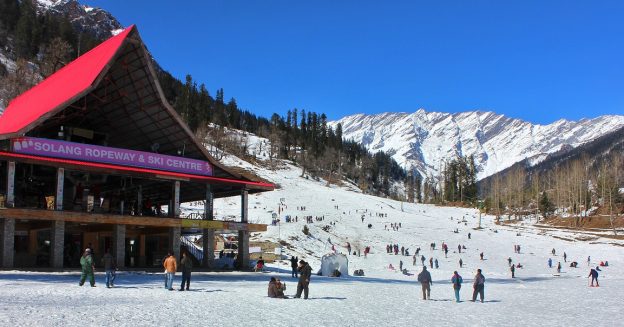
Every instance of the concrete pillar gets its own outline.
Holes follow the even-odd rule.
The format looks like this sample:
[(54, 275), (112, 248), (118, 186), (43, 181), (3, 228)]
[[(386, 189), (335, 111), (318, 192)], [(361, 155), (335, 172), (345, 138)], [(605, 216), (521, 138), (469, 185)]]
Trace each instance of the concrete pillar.
[(180, 261), (180, 246), (181, 228), (179, 227), (172, 227), (170, 228), (169, 237), (170, 249), (178, 261), (179, 259)]
[(65, 231), (65, 221), (56, 221), (56, 220), (52, 222), (52, 226), (50, 236), (51, 237), (50, 244), (50, 265), (52, 268), (59, 269), (63, 268), (63, 262)]
[[(238, 259), (241, 270), (247, 270), (249, 267), (249, 262), (250, 258), (249, 253), (249, 232), (245, 230), (239, 230), (238, 234)], [(244, 189), (241, 193), (241, 223), (248, 223), (248, 191)]]
[(55, 205), (55, 209), (58, 211), (62, 211), (63, 209), (64, 193), (64, 168), (58, 168), (57, 171), (56, 192)]
[(9, 161), (7, 167), (7, 188), (6, 203), (6, 207), (11, 208), (15, 206), (15, 179), (16, 163), (14, 162)]
[(13, 268), (14, 262), (14, 246), (15, 224), (15, 220), (8, 218), (2, 218), (0, 221), (0, 263), (3, 268)]
[[(125, 258), (126, 250), (125, 252), (126, 241), (125, 243), (126, 237), (126, 225), (113, 225), (113, 231), (111, 249), (110, 248), (111, 253), (115, 258), (117, 267), (121, 269), (125, 267)], [(136, 257), (135, 260), (139, 260)]]
[[(214, 260), (214, 230), (210, 229), (202, 229), (203, 253), (203, 259), (202, 266), (206, 268), (212, 267)], [(214, 220), (213, 211), (213, 195), (211, 185), (208, 184), (206, 190), (206, 195), (204, 211), (204, 220)]]

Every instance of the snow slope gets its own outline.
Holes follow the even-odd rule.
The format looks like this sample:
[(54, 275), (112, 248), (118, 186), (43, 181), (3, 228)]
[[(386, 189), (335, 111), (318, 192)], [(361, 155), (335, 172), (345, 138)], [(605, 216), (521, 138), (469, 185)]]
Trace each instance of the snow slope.
[[(248, 326), (254, 324), (277, 326), (377, 326), (384, 324), (458, 326), (543, 325), (569, 325), (616, 326), (624, 317), (619, 300), (624, 283), (622, 268), (624, 257), (620, 246), (624, 243), (603, 238), (591, 242), (567, 241), (546, 235), (526, 223), (518, 237), (516, 228), (495, 226), (492, 216), (483, 216), (481, 230), (474, 230), (478, 225), (478, 214), (475, 210), (406, 203), (365, 195), (348, 185), (340, 187), (301, 177), (299, 168), (283, 162), (276, 171), (252, 165), (229, 155), (224, 161), (228, 164), (238, 164), (281, 186), (279, 190), (250, 196), (249, 209), (251, 221), (271, 223), (271, 214), (281, 206), (285, 215), (298, 216), (298, 222), (269, 226), (267, 232), (253, 235), (254, 239), (283, 240), (289, 244), (283, 251), (309, 261), (315, 271), (320, 267), (319, 258), (332, 250), (328, 237), (340, 253), (348, 240), (354, 247), (372, 246), (372, 253), (366, 258), (351, 255), (349, 271), (364, 269), (366, 277), (331, 278), (316, 276), (312, 278), (310, 300), (275, 300), (266, 297), (266, 287), (270, 276), (280, 276), (287, 285), (287, 295), (294, 295), (297, 281), (290, 277), (288, 261), (271, 264), (269, 273), (194, 273), (190, 292), (169, 292), (164, 289), (162, 274), (120, 272), (114, 289), (103, 288), (103, 275), (98, 272), (96, 288), (78, 287), (78, 273), (0, 272), (0, 325), (29, 326), (39, 324), (73, 326), (80, 325), (163, 326)], [(431, 301), (421, 301), (420, 288), (415, 275), (407, 276), (387, 268), (390, 263), (397, 268), (401, 259), (412, 274), (422, 270), (420, 262), (413, 266), (411, 258), (386, 254), (384, 245), (394, 242), (409, 248), (411, 253), (419, 246), (426, 259), (433, 257), (439, 259), (440, 269), (431, 269), (433, 281)], [(482, 268), (486, 279), (485, 304), (469, 302), (472, 278), (477, 268)], [(611, 266), (601, 271), (601, 288), (588, 288), (586, 257), (592, 255), (592, 265), (601, 260), (608, 260)], [(239, 214), (240, 198), (229, 198), (215, 201), (217, 218)], [(546, 264), (548, 257), (560, 262), (564, 250), (570, 259), (578, 261), (580, 268), (565, 267), (559, 277)], [(461, 303), (455, 303), (449, 279), (455, 269), (465, 278)], [(308, 224), (312, 237), (302, 234), (304, 215), (325, 217), (324, 221)], [(526, 267), (516, 271), (517, 278), (511, 280), (506, 260), (510, 257)], [(400, 222), (402, 226), (399, 231), (387, 231), (383, 226)], [(451, 248), (447, 259), (440, 250), (443, 241)], [(514, 243), (523, 246), (520, 255), (513, 252)], [(331, 222), (336, 224), (327, 233), (321, 228)], [(465, 253), (457, 253), (458, 244), (466, 245)], [(430, 242), (436, 242), (438, 251), (429, 250)], [(195, 210), (192, 204), (184, 204), (185, 211)], [(459, 257), (466, 263), (462, 269), (458, 265)], [(557, 249), (557, 256), (550, 256), (551, 248)], [(263, 139), (255, 139), (251, 147), (261, 143)], [(484, 252), (485, 261), (479, 260), (479, 252)]]
[(342, 124), (344, 138), (360, 142), (373, 152), (381, 150), (393, 154), (393, 158), (404, 167), (417, 169), (424, 176), (437, 176), (443, 168), (444, 162), (452, 159), (459, 155), (468, 156), (473, 154), (479, 171), (478, 178), (483, 178), (505, 169), (522, 160), (530, 158), (535, 165), (549, 154), (568, 148), (577, 146), (624, 126), (624, 116), (605, 116), (577, 121), (559, 120), (549, 125), (541, 125), (507, 117), (491, 112), (476, 111), (456, 113), (429, 112), (420, 109), (413, 113), (385, 113), (373, 115), (355, 114), (330, 123), (334, 128), (338, 123)]

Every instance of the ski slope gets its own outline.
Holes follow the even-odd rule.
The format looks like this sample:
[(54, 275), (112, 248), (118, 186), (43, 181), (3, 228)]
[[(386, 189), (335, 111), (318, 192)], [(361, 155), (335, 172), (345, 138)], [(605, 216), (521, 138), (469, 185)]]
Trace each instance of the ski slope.
[[(479, 216), (476, 210), (404, 203), (363, 194), (351, 185), (328, 186), (325, 181), (302, 177), (299, 168), (283, 162), (276, 171), (250, 165), (235, 157), (226, 157), (226, 163), (242, 166), (279, 185), (276, 191), (249, 196), (250, 221), (270, 224), (266, 233), (253, 234), (253, 239), (285, 241), (284, 253), (309, 261), (315, 272), (320, 268), (320, 256), (330, 252), (333, 243), (337, 252), (346, 253), (345, 242), (350, 242), (354, 250), (360, 248), (362, 257), (350, 255), (349, 272), (362, 268), (367, 276), (338, 278), (313, 276), (308, 301), (297, 299), (278, 300), (265, 297), (270, 276), (277, 276), (287, 283), (286, 295), (292, 296), (296, 290), (296, 280), (290, 277), (288, 260), (271, 264), (268, 273), (193, 273), (190, 292), (169, 292), (164, 289), (162, 273), (119, 272), (115, 289), (105, 289), (103, 272), (97, 272), (97, 288), (78, 286), (79, 273), (75, 272), (57, 273), (0, 271), (0, 326), (62, 325), (169, 326), (248, 326), (257, 324), (275, 326), (378, 326), (383, 324), (452, 326), (549, 325), (568, 325), (617, 326), (624, 318), (621, 308), (624, 255), (621, 247), (608, 243), (613, 241), (572, 242), (540, 234), (539, 229), (525, 225), (518, 236), (516, 228), (495, 226), (492, 216), (482, 217), (482, 229), (478, 230)], [(416, 275), (422, 268), (420, 259), (414, 267), (411, 257), (386, 254), (385, 246), (390, 243), (409, 248), (411, 254), (420, 246), (422, 255), (439, 259), (439, 269), (430, 269), (434, 281), (430, 301), (423, 301)], [(486, 278), (485, 303), (470, 303), (472, 279), (477, 268), (481, 268)], [(588, 287), (586, 256), (591, 256), (593, 266), (603, 259), (611, 264), (600, 273), (600, 287)], [(215, 200), (216, 218), (240, 214), (240, 198)], [(460, 303), (454, 303), (450, 278), (455, 269), (465, 278)], [(307, 225), (312, 236), (303, 235), (304, 215), (325, 218)], [(516, 271), (516, 279), (510, 278), (508, 257), (525, 267)], [(280, 205), (283, 210), (281, 226), (270, 226), (272, 213), (277, 212)], [(547, 266), (548, 257), (563, 264), (562, 274)], [(565, 250), (569, 260), (579, 261), (579, 268), (569, 268), (561, 256)], [(405, 275), (397, 271), (401, 259), (411, 275)], [(297, 216), (299, 222), (283, 223), (284, 215)], [(448, 259), (441, 250), (442, 242), (449, 244)], [(390, 230), (390, 223), (400, 223), (402, 227), (397, 231)], [(362, 251), (365, 246), (371, 246), (371, 253), (365, 258)], [(190, 204), (184, 204), (184, 211), (200, 210)], [(457, 245), (466, 245), (465, 253), (457, 253)], [(521, 254), (513, 253), (515, 244), (521, 245)], [(436, 242), (436, 251), (429, 248), (431, 242)], [(464, 263), (463, 269), (457, 264), (460, 257)], [(387, 269), (391, 263), (397, 270)], [(180, 283), (179, 273), (174, 284)], [(478, 259), (482, 251), (485, 260)], [(557, 256), (550, 254), (555, 247)], [(331, 226), (327, 233), (323, 226)]]

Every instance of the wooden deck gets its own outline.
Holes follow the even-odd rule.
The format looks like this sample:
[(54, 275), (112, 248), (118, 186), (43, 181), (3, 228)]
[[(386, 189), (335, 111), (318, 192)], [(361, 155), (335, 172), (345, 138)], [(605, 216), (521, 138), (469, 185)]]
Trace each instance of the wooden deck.
[(256, 224), (232, 222), (215, 220), (211, 221), (179, 218), (161, 217), (138, 216), (105, 214), (65, 211), (58, 211), (34, 209), (14, 208), (2, 208), (0, 211), (0, 218), (8, 218), (24, 220), (36, 220), (59, 221), (82, 223), (103, 224), (130, 225), (158, 227), (203, 228), (217, 230), (240, 230), (252, 232), (259, 232), (267, 230), (267, 226), (263, 224)]

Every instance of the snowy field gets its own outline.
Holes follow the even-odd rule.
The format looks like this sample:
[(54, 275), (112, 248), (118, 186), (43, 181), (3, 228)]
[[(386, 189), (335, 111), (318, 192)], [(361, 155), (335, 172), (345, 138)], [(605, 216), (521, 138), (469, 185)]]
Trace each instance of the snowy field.
[[(353, 187), (327, 187), (326, 182), (301, 178), (299, 168), (287, 166), (277, 172), (254, 167), (258, 174), (282, 186), (278, 190), (249, 197), (250, 221), (271, 224), (271, 214), (281, 206), (283, 215), (298, 216), (298, 222), (269, 227), (266, 233), (254, 235), (254, 239), (283, 240), (290, 245), (284, 247), (284, 254), (298, 256), (310, 262), (314, 272), (320, 267), (320, 256), (330, 252), (333, 243), (337, 252), (346, 253), (346, 241), (363, 252), (361, 257), (349, 256), (349, 272), (363, 268), (366, 277), (330, 278), (313, 275), (309, 299), (267, 299), (267, 286), (270, 276), (280, 276), (287, 285), (286, 295), (292, 296), (296, 290), (296, 282), (290, 275), (287, 261), (270, 265), (268, 273), (194, 273), (190, 292), (166, 291), (162, 274), (120, 272), (114, 289), (105, 289), (103, 273), (96, 275), (97, 287), (78, 287), (78, 272), (48, 273), (0, 271), (0, 326), (81, 326), (104, 325), (127, 326), (248, 326), (255, 325), (286, 326), (379, 326), (383, 324), (406, 326), (512, 326), (525, 325), (618, 326), (624, 318), (622, 303), (624, 252), (620, 246), (598, 242), (574, 242), (553, 238), (525, 224), (520, 233), (512, 227), (498, 227), (493, 222), (493, 217), (482, 217), (482, 230), (478, 230), (478, 213), (472, 209), (438, 207), (427, 205), (408, 204), (362, 194)], [(407, 248), (412, 255), (418, 246), (428, 262), (430, 257), (438, 258), (440, 269), (430, 269), (434, 280), (430, 301), (423, 301), (416, 275), (422, 268), (419, 259), (414, 267), (411, 257), (387, 254), (385, 248), (391, 242)], [(472, 279), (477, 268), (481, 268), (486, 278), (485, 303), (470, 303)], [(588, 287), (587, 255), (592, 257), (592, 267), (602, 260), (608, 260), (610, 265), (601, 271), (599, 288)], [(238, 197), (215, 202), (217, 216), (238, 215), (241, 209)], [(450, 278), (455, 269), (465, 278), (460, 303), (454, 303)], [(308, 225), (312, 236), (302, 234), (305, 215), (325, 218)], [(511, 279), (507, 257), (525, 267), (516, 270), (516, 279)], [(546, 265), (549, 257), (564, 266), (561, 275)], [(398, 268), (402, 259), (411, 276), (387, 268), (389, 263)], [(386, 230), (384, 226), (401, 222), (399, 231)], [(228, 163), (252, 167), (230, 156)], [(441, 250), (442, 242), (449, 244), (448, 259)], [(373, 249), (366, 259), (363, 255), (365, 245)], [(579, 268), (569, 268), (570, 260), (579, 262)], [(513, 253), (515, 244), (521, 245), (521, 254)], [(465, 253), (457, 253), (459, 244), (466, 246)], [(437, 245), (435, 252), (428, 247), (432, 241)], [(563, 262), (563, 251), (568, 255), (568, 263)], [(460, 257), (464, 263), (463, 269), (457, 264)], [(193, 206), (185, 205), (185, 211), (193, 210)], [(179, 287), (179, 273), (174, 284)], [(328, 233), (321, 228), (329, 225)], [(478, 259), (482, 251), (485, 260)], [(553, 247), (558, 254), (552, 256)]]

